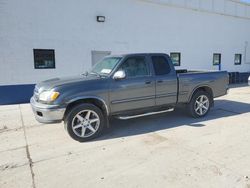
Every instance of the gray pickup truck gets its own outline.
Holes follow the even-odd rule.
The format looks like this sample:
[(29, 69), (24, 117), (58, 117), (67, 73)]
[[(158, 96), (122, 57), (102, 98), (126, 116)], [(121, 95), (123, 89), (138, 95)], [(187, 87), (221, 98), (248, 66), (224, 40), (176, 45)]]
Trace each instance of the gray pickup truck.
[(186, 107), (191, 116), (196, 118), (205, 116), (213, 105), (213, 99), (226, 94), (228, 89), (228, 73), (225, 71), (194, 71), (180, 70), (176, 71), (169, 56), (165, 54), (155, 53), (140, 54), (113, 55), (106, 57), (101, 61), (95, 65), (91, 71), (76, 77), (51, 79), (40, 83), (35, 86), (34, 94), (30, 102), (36, 118), (39, 122), (46, 123), (52, 123), (64, 121), (65, 128), (72, 138), (79, 141), (86, 141), (94, 138), (100, 135), (104, 128), (109, 126), (109, 121), (112, 116), (123, 120), (166, 112), (173, 111), (177, 105), (181, 104)]

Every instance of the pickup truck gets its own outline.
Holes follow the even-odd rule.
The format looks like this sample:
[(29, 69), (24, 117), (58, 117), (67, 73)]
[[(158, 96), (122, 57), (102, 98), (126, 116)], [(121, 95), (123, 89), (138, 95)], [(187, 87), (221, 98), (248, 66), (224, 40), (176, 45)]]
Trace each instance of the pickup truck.
[(65, 78), (56, 78), (44, 81), (35, 85), (34, 94), (30, 101), (35, 116), (38, 121), (44, 123), (54, 123), (64, 121), (65, 128), (69, 135), (74, 139), (81, 142), (95, 138), (101, 134), (105, 127), (109, 127), (109, 120), (113, 117), (124, 120), (134, 118), (166, 112), (173, 111), (177, 105), (185, 106), (190, 115), (196, 118), (202, 117), (206, 115), (214, 104), (214, 98), (227, 94), (229, 80), (227, 71), (199, 71), (175, 70), (172, 61), (168, 55), (159, 53), (142, 53), (140, 54), (131, 54), (107, 56), (93, 67), (91, 71), (78, 76)]

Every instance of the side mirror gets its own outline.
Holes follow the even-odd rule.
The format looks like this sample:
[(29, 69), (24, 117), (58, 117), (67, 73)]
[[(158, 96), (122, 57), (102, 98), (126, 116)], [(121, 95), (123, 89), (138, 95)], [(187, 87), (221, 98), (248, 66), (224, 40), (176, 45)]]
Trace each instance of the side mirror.
[(125, 72), (122, 70), (120, 70), (116, 72), (115, 73), (113, 77), (114, 80), (120, 80), (125, 78), (126, 76)]

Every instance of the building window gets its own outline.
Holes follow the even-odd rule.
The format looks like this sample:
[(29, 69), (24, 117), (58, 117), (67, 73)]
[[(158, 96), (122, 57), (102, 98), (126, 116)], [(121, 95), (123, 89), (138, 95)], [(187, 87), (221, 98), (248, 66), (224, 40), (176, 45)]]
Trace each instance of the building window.
[(34, 57), (34, 65), (35, 69), (54, 69), (55, 67), (55, 53), (53, 49), (33, 49)]
[(242, 54), (235, 54), (234, 63), (236, 65), (241, 65), (242, 58)]
[(220, 65), (221, 63), (221, 54), (217, 53), (214, 53), (213, 56), (213, 65)]
[(181, 62), (181, 53), (177, 52), (174, 52), (170, 53), (170, 56), (174, 66), (180, 66)]

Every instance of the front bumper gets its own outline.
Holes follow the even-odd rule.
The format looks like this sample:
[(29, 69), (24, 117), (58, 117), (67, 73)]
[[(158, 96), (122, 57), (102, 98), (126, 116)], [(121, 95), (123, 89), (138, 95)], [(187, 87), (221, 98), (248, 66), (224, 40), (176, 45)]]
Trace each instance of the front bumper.
[(62, 121), (63, 119), (66, 108), (63, 108), (56, 105), (51, 105), (43, 104), (36, 102), (34, 98), (33, 97), (30, 99), (30, 103), (35, 116), (36, 120), (41, 123), (58, 123)]

